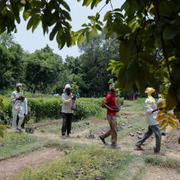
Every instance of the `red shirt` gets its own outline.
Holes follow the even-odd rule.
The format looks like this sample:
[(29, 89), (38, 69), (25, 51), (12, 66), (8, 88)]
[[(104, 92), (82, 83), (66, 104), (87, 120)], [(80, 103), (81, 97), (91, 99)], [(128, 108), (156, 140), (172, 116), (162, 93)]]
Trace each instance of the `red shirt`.
[[(105, 103), (107, 105), (111, 108), (116, 108), (117, 106), (116, 101), (116, 97), (114, 93), (110, 92), (108, 92), (106, 96)], [(107, 109), (107, 115), (116, 115), (116, 112), (111, 110), (106, 107)]]

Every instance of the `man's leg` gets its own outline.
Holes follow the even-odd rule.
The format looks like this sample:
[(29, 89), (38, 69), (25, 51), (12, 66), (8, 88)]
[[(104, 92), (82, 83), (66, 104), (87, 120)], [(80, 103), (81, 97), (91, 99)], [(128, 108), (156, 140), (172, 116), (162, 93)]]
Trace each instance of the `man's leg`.
[(104, 139), (111, 135), (111, 129), (109, 129), (109, 130), (105, 132), (105, 133), (100, 136)]
[(25, 126), (25, 123), (27, 123), (27, 121), (25, 117), (24, 118), (23, 122), (21, 126), (24, 130)]
[(13, 119), (12, 122), (12, 128), (15, 128), (16, 130), (17, 126), (17, 118), (18, 112), (13, 109), (12, 112)]
[(24, 120), (24, 112), (23, 111), (18, 114), (19, 119), (17, 128), (19, 129), (23, 129), (22, 128), (21, 126)]
[(71, 132), (71, 128), (72, 120), (72, 114), (68, 114), (67, 117), (67, 134), (68, 136)]
[(18, 127), (19, 118), (18, 114), (17, 117), (16, 124)]
[(62, 113), (63, 120), (62, 125), (61, 132), (63, 137), (65, 135), (67, 127), (67, 115), (64, 113)]
[(107, 119), (109, 123), (110, 127), (110, 129), (103, 134), (99, 136), (99, 137), (104, 144), (108, 144), (105, 142), (105, 138), (106, 138), (111, 135), (111, 129), (110, 120), (110, 116), (107, 116)]
[(116, 117), (114, 116), (112, 116), (110, 121), (111, 133), (111, 144), (116, 146), (117, 144), (117, 126)]
[(151, 126), (151, 128), (154, 134), (155, 134), (156, 142), (156, 147), (154, 149), (154, 153), (159, 153), (160, 152), (161, 144), (161, 133), (159, 128), (158, 125), (153, 125), (155, 126)]
[(110, 128), (110, 129), (106, 131), (103, 135), (100, 136), (104, 139), (111, 135), (111, 118), (108, 114), (107, 118)]
[(144, 135), (143, 138), (136, 143), (137, 144), (135, 145), (140, 147), (146, 140), (147, 139), (151, 136), (153, 132), (150, 127), (149, 125), (148, 130)]

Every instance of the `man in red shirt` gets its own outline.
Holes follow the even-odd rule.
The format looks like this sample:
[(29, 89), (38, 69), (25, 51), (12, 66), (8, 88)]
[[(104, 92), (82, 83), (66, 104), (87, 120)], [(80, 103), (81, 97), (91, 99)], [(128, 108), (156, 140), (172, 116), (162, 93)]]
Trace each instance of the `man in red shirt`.
[(111, 135), (111, 145), (112, 147), (116, 147), (117, 145), (117, 126), (116, 117), (117, 113), (119, 110), (119, 108), (116, 101), (116, 97), (115, 90), (114, 86), (110, 85), (110, 91), (107, 93), (105, 101), (103, 105), (104, 105), (104, 106), (107, 110), (107, 119), (109, 123), (110, 127), (110, 129), (108, 131), (101, 135), (99, 137), (106, 146), (107, 142), (106, 144), (105, 139), (106, 138)]

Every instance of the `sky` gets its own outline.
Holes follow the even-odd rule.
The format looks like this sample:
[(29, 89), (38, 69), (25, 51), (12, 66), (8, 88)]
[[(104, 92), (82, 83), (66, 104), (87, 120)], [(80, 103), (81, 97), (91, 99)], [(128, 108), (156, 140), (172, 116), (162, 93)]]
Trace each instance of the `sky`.
[[(32, 34), (32, 30), (26, 30), (26, 26), (27, 22), (25, 22), (21, 17), (21, 23), (17, 25), (17, 33), (13, 33), (14, 39), (15, 41), (21, 45), (24, 50), (29, 52), (31, 53), (38, 49), (44, 48), (47, 44), (48, 45), (53, 49), (53, 52), (59, 55), (60, 55), (64, 60), (67, 55), (69, 56), (73, 56), (75, 57), (80, 55), (80, 52), (77, 46), (69, 47), (71, 48), (65, 47), (60, 50), (58, 47), (56, 40), (50, 41), (48, 35), (43, 35), (43, 32), (40, 24)], [(103, 6), (105, 4), (105, 0), (95, 9), (91, 10), (91, 9), (86, 7), (82, 7), (82, 2), (78, 3), (77, 0), (66, 0), (66, 1), (69, 5), (71, 9), (71, 13), (72, 21), (71, 26), (72, 24), (72, 30), (75, 31), (80, 29), (82, 24), (87, 22), (87, 16), (91, 15), (95, 15)], [(114, 8), (118, 8), (122, 5), (125, 0), (112, 0), (113, 9)], [(107, 10), (111, 10), (111, 6), (107, 5), (100, 13), (102, 17), (104, 17), (103, 16)]]

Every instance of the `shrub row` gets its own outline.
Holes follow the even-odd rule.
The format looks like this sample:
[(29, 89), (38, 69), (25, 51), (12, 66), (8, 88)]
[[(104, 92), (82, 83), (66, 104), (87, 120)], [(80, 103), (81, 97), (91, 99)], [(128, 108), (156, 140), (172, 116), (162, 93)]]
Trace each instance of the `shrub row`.
[[(36, 98), (28, 98), (28, 103), (30, 118), (37, 122), (44, 119), (57, 119), (61, 117), (61, 115), (60, 111), (62, 103), (59, 97), (44, 97), (38, 98), (40, 97)], [(98, 114), (102, 111), (101, 105), (103, 99), (101, 98), (95, 99), (97, 98), (80, 98), (76, 100), (77, 108), (77, 109), (74, 114), (75, 116), (75, 120), (81, 120), (90, 116), (94, 116)], [(10, 99), (2, 96), (0, 96), (0, 121), (2, 121), (5, 123), (9, 123), (12, 117), (11, 111), (12, 107), (10, 101)]]

